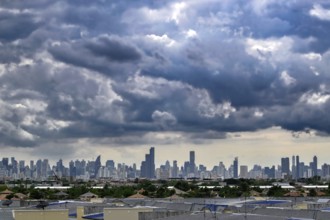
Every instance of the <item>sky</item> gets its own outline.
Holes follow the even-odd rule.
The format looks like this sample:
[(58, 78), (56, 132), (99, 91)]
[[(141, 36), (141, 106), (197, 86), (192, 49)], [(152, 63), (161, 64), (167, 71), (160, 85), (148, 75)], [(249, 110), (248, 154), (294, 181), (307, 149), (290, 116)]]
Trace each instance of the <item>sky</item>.
[(103, 164), (108, 159), (129, 164), (140, 163), (151, 146), (155, 147), (157, 165), (174, 160), (181, 164), (188, 159), (190, 150), (196, 150), (196, 163), (202, 163), (210, 168), (222, 161), (229, 166), (235, 156), (239, 156), (239, 163), (248, 165), (257, 164), (266, 165), (279, 164), (281, 157), (299, 154), (308, 163), (314, 155), (318, 155), (320, 163), (329, 162), (330, 106), (330, 3), (326, 0), (202, 0), (164, 1), (158, 0), (122, 1), (102, 0), (44, 0), (22, 1), (2, 0), (0, 6), (0, 157), (15, 157), (26, 160), (48, 158), (53, 162), (61, 158), (65, 161), (80, 159), (91, 160), (101, 155)]

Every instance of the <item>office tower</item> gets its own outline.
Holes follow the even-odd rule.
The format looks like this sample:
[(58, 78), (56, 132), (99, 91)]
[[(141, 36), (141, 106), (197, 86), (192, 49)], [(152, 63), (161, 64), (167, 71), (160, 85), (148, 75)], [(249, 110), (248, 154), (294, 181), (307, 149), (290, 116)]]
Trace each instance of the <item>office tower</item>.
[(170, 177), (171, 171), (171, 166), (169, 161), (167, 160), (165, 164), (165, 169), (168, 174), (168, 179)]
[(219, 165), (219, 176), (224, 179), (225, 178), (226, 168), (224, 164), (222, 163), (224, 162), (220, 162)]
[(101, 166), (101, 160), (100, 156), (101, 158), (100, 154), (96, 159), (94, 165), (94, 172), (93, 176), (90, 177), (95, 178), (96, 177)]
[(15, 157), (11, 157), (11, 162), (12, 172), (13, 174), (17, 174), (18, 172), (18, 164), (16, 160), (15, 161)]
[(79, 160), (76, 160), (74, 163), (75, 170), (76, 174), (76, 176), (80, 176), (83, 175), (83, 171), (81, 163)]
[(30, 160), (30, 174), (33, 179), (33, 175), (35, 170), (34, 164), (34, 160)]
[(112, 160), (107, 160), (106, 163), (106, 167), (113, 169), (115, 168), (115, 162)]
[(295, 156), (292, 156), (292, 169), (291, 167), (292, 174), (292, 178), (295, 179), (296, 179), (296, 173), (295, 160)]
[(299, 157), (297, 154), (296, 159), (296, 179), (297, 179), (301, 178), (300, 173), (300, 164)]
[(330, 176), (330, 165), (329, 165), (325, 163), (321, 166), (321, 171), (322, 177), (329, 178)]
[(177, 162), (175, 159), (173, 162), (173, 165), (171, 177), (173, 178), (177, 178), (178, 176), (178, 169)]
[(7, 170), (4, 166), (2, 161), (0, 161), (0, 179), (4, 179), (6, 176), (6, 172)]
[(36, 174), (38, 179), (41, 178), (42, 170), (42, 162), (40, 158), (38, 161), (37, 159), (36, 166)]
[(282, 175), (287, 175), (287, 177), (290, 173), (290, 169), (289, 158), (287, 157), (283, 158), (281, 158), (281, 169), (282, 177), (284, 176)]
[(189, 173), (193, 174), (194, 176), (195, 172), (195, 166), (196, 168), (195, 161), (195, 153), (194, 151), (190, 151), (189, 158)]
[(63, 177), (62, 176), (64, 173), (64, 168), (62, 159), (60, 159), (57, 163), (56, 168), (57, 174), (59, 177)]
[(148, 154), (145, 155), (145, 161), (142, 161), (141, 164), (141, 175), (139, 176), (151, 179), (155, 178), (155, 154), (154, 147), (151, 147)]
[(265, 167), (264, 170), (264, 174), (268, 176), (266, 177), (270, 178), (268, 179), (275, 178), (275, 166), (270, 167), (272, 168), (269, 167)]
[(20, 160), (19, 163), (19, 173), (24, 173), (25, 171), (25, 161), (24, 160)]
[(240, 178), (248, 178), (248, 166), (244, 165), (241, 165), (240, 168)]
[(48, 177), (48, 167), (49, 163), (48, 165), (48, 159), (44, 159), (42, 162), (41, 172), (41, 176), (44, 177)]
[(9, 164), (9, 158), (3, 158), (2, 161), (3, 166), (7, 171)]
[(69, 163), (69, 176), (71, 177), (75, 177), (76, 176), (76, 172), (75, 165), (73, 160), (72, 159)]
[(317, 166), (318, 161), (316, 155), (315, 157), (314, 155), (313, 160), (312, 175), (315, 176), (319, 175), (318, 174), (318, 170), (317, 172), (318, 168), (318, 164)]
[(233, 162), (233, 178), (238, 178), (238, 157), (235, 157), (234, 161)]
[(142, 161), (141, 163), (140, 172), (140, 177), (146, 177), (147, 176), (146, 167), (146, 161)]
[(148, 169), (148, 174), (149, 174), (148, 178), (155, 178), (155, 151), (154, 147), (151, 147), (149, 153), (150, 157)]
[(189, 175), (190, 164), (189, 161), (185, 161), (184, 164), (183, 169), (184, 173), (183, 173), (185, 177), (188, 177)]

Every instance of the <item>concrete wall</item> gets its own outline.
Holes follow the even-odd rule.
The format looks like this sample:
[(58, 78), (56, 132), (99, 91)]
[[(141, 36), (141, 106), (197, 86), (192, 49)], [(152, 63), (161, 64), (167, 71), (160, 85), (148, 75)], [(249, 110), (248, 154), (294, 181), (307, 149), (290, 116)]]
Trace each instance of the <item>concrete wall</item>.
[(62, 210), (14, 210), (14, 219), (17, 220), (68, 220), (68, 210), (60, 209)]
[(174, 216), (183, 215), (188, 215), (186, 214), (190, 212), (180, 211), (175, 211), (171, 212), (167, 211), (167, 212), (162, 211), (159, 211), (155, 212), (140, 212), (139, 215), (139, 220), (152, 220), (166, 218)]
[(151, 212), (154, 210), (151, 208), (104, 208), (104, 220), (116, 220), (120, 219), (127, 220), (139, 220), (139, 213), (142, 212)]

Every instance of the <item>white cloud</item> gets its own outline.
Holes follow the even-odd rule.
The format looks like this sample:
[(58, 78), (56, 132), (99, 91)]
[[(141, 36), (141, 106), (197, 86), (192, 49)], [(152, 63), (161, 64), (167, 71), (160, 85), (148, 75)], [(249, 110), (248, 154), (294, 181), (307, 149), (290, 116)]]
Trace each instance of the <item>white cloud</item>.
[(283, 71), (281, 74), (280, 78), (282, 81), (282, 82), (285, 86), (289, 86), (294, 84), (296, 83), (296, 79), (290, 76), (287, 71)]
[(312, 53), (307, 53), (302, 55), (303, 57), (309, 60), (316, 61), (321, 61), (322, 59), (322, 55), (318, 53), (310, 52)]
[(246, 48), (246, 52), (250, 55), (257, 58), (262, 61), (267, 60), (271, 60), (272, 63), (277, 62), (281, 62), (285, 61), (286, 57), (290, 56), (290, 52), (293, 42), (293, 40), (289, 37), (283, 37), (281, 38), (259, 39), (247, 38), (245, 42)]
[(310, 15), (318, 18), (322, 20), (330, 21), (330, 10), (325, 9), (320, 5), (314, 5), (313, 9), (311, 9), (309, 13), (310, 13)]
[(157, 123), (161, 125), (161, 126), (165, 128), (172, 125), (176, 124), (177, 120), (176, 120), (175, 116), (168, 112), (164, 111), (155, 110), (152, 114), (152, 119)]
[(170, 17), (170, 19), (175, 21), (176, 24), (179, 24), (182, 17), (184, 17), (184, 13), (183, 12), (187, 5), (183, 2), (178, 2), (180, 3), (174, 3), (171, 8), (172, 9), (172, 13)]
[(311, 93), (309, 92), (304, 94), (303, 94), (300, 99), (301, 102), (304, 102), (310, 105), (321, 105), (327, 102), (330, 97), (330, 95), (328, 94), (323, 94), (319, 92), (315, 93)]
[(186, 38), (193, 38), (197, 37), (197, 32), (195, 30), (191, 29), (187, 30), (189, 31), (185, 31)]
[(262, 111), (258, 110), (257, 110), (254, 112), (254, 116), (258, 118), (259, 118), (263, 117), (264, 113)]
[(203, 117), (208, 118), (221, 117), (228, 118), (231, 114), (232, 113), (236, 111), (237, 110), (233, 107), (232, 107), (230, 102), (226, 101), (220, 104), (215, 104), (211, 99), (208, 93), (204, 90), (201, 90), (197, 92), (198, 98), (197, 112)]
[(159, 36), (154, 34), (153, 34), (146, 35), (147, 38), (153, 41), (166, 45), (167, 47), (171, 47), (175, 45), (176, 41), (172, 39), (167, 36), (167, 34), (165, 34), (161, 36)]

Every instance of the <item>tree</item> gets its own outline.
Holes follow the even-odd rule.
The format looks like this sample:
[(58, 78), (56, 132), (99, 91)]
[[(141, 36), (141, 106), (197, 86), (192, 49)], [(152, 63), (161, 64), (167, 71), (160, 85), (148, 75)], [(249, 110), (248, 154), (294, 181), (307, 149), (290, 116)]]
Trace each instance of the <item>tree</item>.
[(284, 194), (284, 190), (280, 187), (282, 186), (272, 186), (269, 190), (267, 194), (267, 196), (280, 197), (282, 197)]
[(36, 189), (32, 189), (30, 192), (30, 198), (33, 199), (42, 199), (43, 197), (43, 192), (42, 194), (41, 190)]
[(309, 192), (309, 196), (313, 197), (317, 196), (317, 193), (315, 189), (310, 189)]
[(250, 192), (250, 187), (248, 183), (246, 182), (241, 182), (240, 187), (239, 185), (239, 189), (242, 193), (242, 195), (246, 197), (247, 196), (249, 196)]
[(10, 194), (6, 196), (6, 199), (11, 200), (14, 196), (14, 194)]
[(188, 183), (189, 182), (183, 181), (179, 181), (173, 186), (176, 188), (186, 192), (187, 191), (191, 188), (190, 187)]

